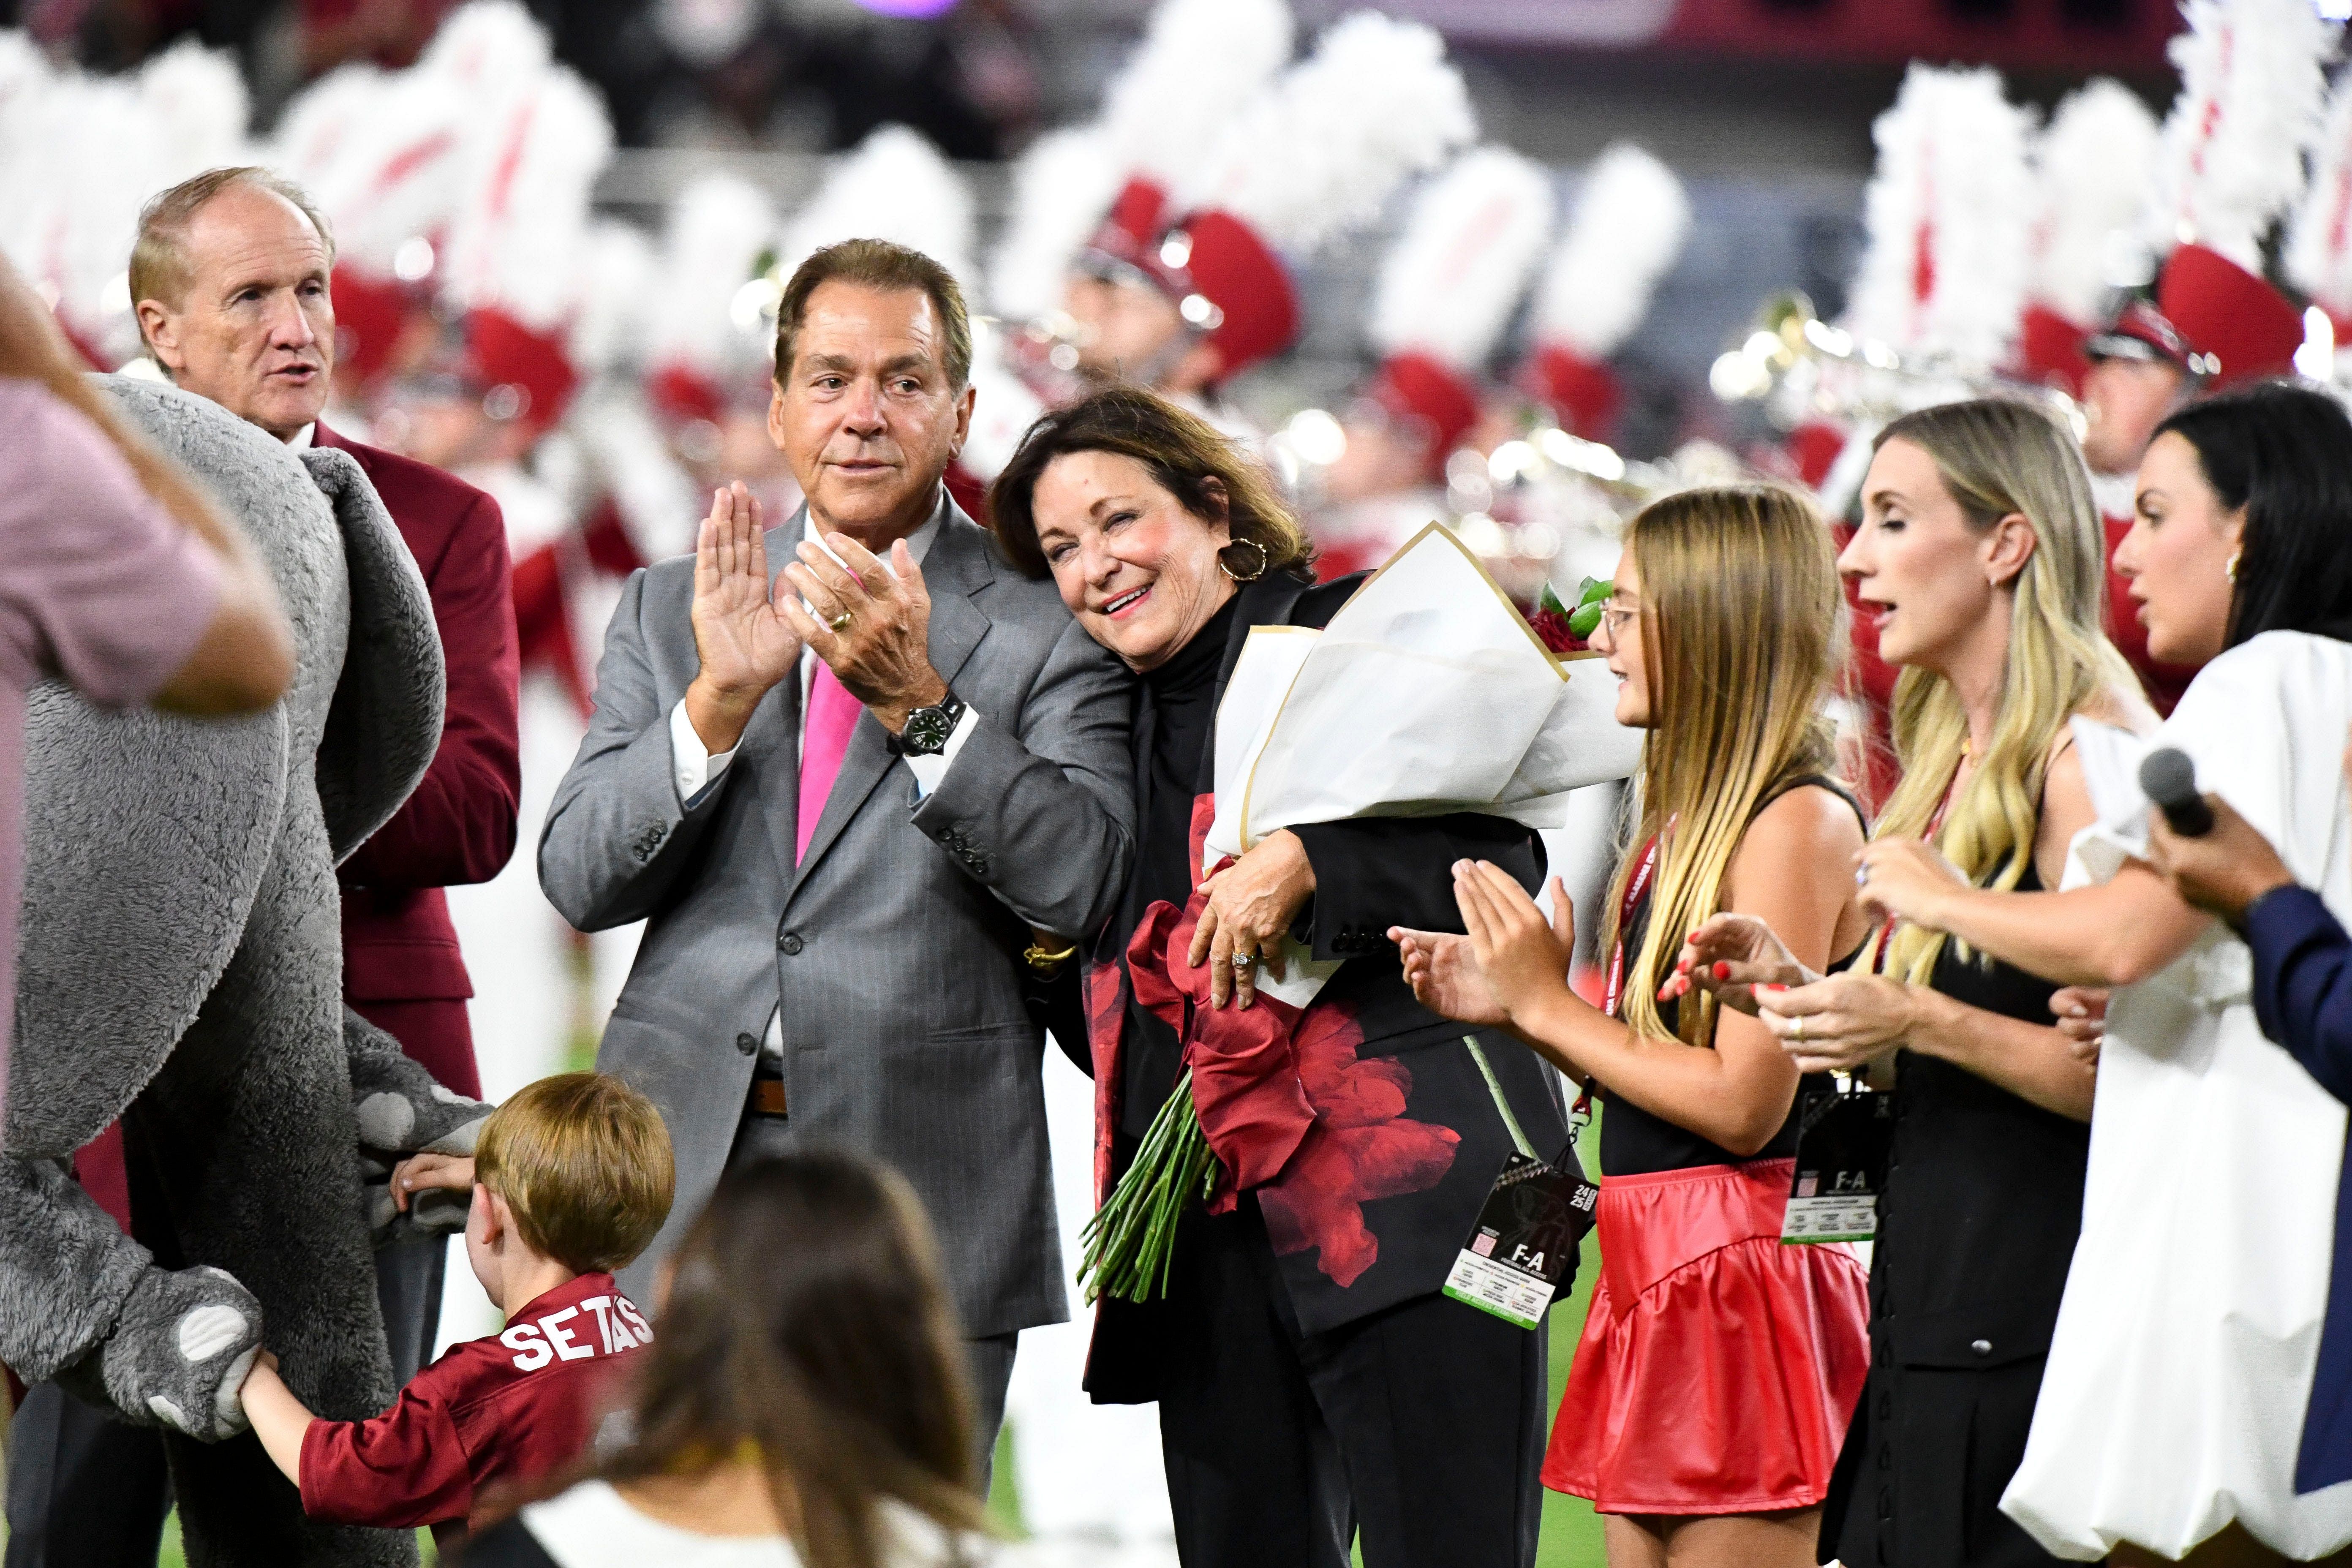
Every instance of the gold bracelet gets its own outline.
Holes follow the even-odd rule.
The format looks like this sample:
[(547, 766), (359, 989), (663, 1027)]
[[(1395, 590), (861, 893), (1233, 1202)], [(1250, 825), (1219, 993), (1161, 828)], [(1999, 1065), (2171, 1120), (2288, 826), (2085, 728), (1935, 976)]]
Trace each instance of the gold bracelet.
[(1024, 952), (1024, 961), (1032, 971), (1042, 977), (1050, 978), (1056, 974), (1066, 963), (1078, 952), (1078, 944), (1074, 943), (1057, 952), (1049, 952), (1040, 943), (1034, 941)]

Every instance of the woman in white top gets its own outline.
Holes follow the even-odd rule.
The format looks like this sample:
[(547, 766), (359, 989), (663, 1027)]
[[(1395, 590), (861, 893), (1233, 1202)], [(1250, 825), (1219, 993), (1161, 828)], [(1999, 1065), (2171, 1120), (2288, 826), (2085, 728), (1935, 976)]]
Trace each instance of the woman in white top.
[(907, 1183), (887, 1169), (848, 1154), (809, 1152), (731, 1170), (665, 1269), (656, 1332), (630, 1401), (634, 1437), (569, 1486), (477, 1535), (455, 1559), (466, 1568), (1013, 1568), (1019, 1552), (997, 1549), (984, 1537), (961, 1340), (942, 1285), (932, 1231)]
[(2199, 1551), (2193, 1562), (2311, 1561), (2352, 1544), (2352, 1482), (2297, 1494), (2293, 1475), (2327, 1303), (2347, 1113), (2290, 1055), (2262, 1037), (2251, 999), (2249, 954), (2233, 934), (2187, 905), (2144, 858), (2148, 806), (2137, 784), (2137, 762), (2152, 744), (2180, 748), (2194, 761), (2200, 788), (2219, 794), (2273, 841), (2298, 881), (2319, 891), (2340, 919), (2352, 906), (2352, 822), (2337, 763), (2352, 712), (2352, 422), (2332, 399), (2314, 390), (2269, 384), (2191, 405), (2160, 426), (2137, 478), (2136, 526), (2116, 552), (2158, 659), (2202, 667), (2180, 704), (2150, 742), (2076, 720), (2077, 747), (2099, 821), (2076, 838), (2064, 891), (2015, 894), (1969, 887), (1919, 840), (1877, 840), (1863, 858), (1866, 902), (2055, 983), (2116, 986), (2098, 1071), (2083, 1219), (2025, 1452), (2001, 1507), (2055, 1553), (2137, 1563)]

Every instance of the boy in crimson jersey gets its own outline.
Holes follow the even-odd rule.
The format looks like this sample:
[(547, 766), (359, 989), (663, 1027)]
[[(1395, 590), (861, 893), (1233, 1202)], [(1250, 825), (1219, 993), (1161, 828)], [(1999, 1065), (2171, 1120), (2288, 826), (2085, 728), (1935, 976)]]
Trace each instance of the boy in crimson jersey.
[(633, 1350), (653, 1338), (646, 1318), (612, 1279), (650, 1242), (670, 1208), (674, 1179), (672, 1150), (659, 1113), (642, 1094), (606, 1074), (577, 1073), (540, 1079), (508, 1100), (485, 1122), (474, 1158), (417, 1155), (394, 1172), (394, 1191), (403, 1207), (427, 1188), (472, 1191), (465, 1242), (474, 1273), (508, 1321), (501, 1334), (455, 1345), (409, 1383), (388, 1412), (362, 1422), (319, 1420), (284, 1384), (273, 1355), (263, 1353), (240, 1391), (246, 1412), (269, 1457), (299, 1489), (306, 1514), (334, 1522), (392, 1528), (430, 1525), (443, 1541), (479, 1521), (493, 1489), (524, 1486), (569, 1462), (586, 1447), (602, 1391)]

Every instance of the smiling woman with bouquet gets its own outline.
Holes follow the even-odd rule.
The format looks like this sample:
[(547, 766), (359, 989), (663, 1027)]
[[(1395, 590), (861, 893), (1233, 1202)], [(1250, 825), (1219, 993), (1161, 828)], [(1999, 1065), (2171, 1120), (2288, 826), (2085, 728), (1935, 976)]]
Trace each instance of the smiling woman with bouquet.
[(1608, 995), (1595, 1009), (1565, 984), (1572, 917), (1557, 881), (1553, 921), (1493, 866), (1464, 865), (1457, 884), (1467, 939), (1401, 931), (1408, 976), (1429, 1005), (1467, 1022), (1503, 1026), (1574, 1078), (1605, 1092), (1599, 1226), (1603, 1266), (1552, 1436), (1545, 1483), (1590, 1499), (1607, 1518), (1612, 1568), (1671, 1564), (1810, 1568), (1822, 1500), (1867, 1362), (1864, 1273), (1845, 1244), (1782, 1245), (1799, 1134), (1800, 1072), (1767, 1029), (1682, 983), (1673, 966), (1685, 932), (1720, 909), (1768, 920), (1816, 970), (1854, 952), (1869, 931), (1847, 867), (1864, 841), (1858, 806), (1829, 775), (1833, 742), (1819, 709), (1835, 672), (1841, 604), (1826, 528), (1811, 504), (1789, 489), (1759, 486), (1691, 490), (1654, 502), (1635, 517), (1593, 644), (1620, 679), (1616, 717), (1644, 731), (1638, 826), (1603, 911)]
[[(1159, 1228), (1124, 1268), (1106, 1261), (1087, 1386), (1100, 1402), (1158, 1401), (1179, 1547), (1190, 1568), (1341, 1568), (1356, 1529), (1371, 1568), (1438, 1563), (1526, 1568), (1536, 1545), (1545, 1376), (1542, 1336), (1439, 1294), (1496, 1174), (1517, 1146), (1550, 1158), (1567, 1140), (1561, 1111), (1539, 1063), (1491, 1031), (1468, 1031), (1420, 1007), (1405, 985), (1388, 927), (1453, 925), (1452, 864), (1466, 857), (1496, 862), (1530, 888), (1541, 876), (1536, 837), (1517, 820), (1473, 812), (1313, 822), (1265, 832), (1203, 885), (1219, 804), (1272, 801), (1232, 782), (1242, 762), (1262, 786), (1281, 771), (1275, 737), (1248, 757), (1222, 732), (1259, 668), (1260, 638), (1313, 640), (1363, 580), (1313, 583), (1307, 541), (1256, 463), (1194, 416), (1141, 390), (1112, 389), (1040, 420), (992, 489), (993, 524), (1013, 563), (1054, 579), (1079, 623), (1136, 671), (1137, 868), (1121, 910), (1096, 947), (1087, 985), (1098, 1109), (1098, 1194), (1122, 1176), (1164, 1174)], [(1521, 655), (1557, 692), (1560, 671), (1520, 624)], [(1314, 759), (1337, 776), (1348, 757), (1336, 750)]]

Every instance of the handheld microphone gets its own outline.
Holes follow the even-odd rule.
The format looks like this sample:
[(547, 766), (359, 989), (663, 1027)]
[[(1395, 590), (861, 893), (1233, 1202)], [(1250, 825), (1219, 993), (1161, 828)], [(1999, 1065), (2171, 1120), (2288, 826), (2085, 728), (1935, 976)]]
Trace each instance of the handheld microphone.
[(2194, 764), (2187, 755), (2178, 749), (2167, 747), (2153, 752), (2143, 760), (2138, 775), (2143, 792), (2158, 806), (2171, 830), (2184, 837), (2203, 837), (2214, 826), (2214, 816), (2197, 789)]

